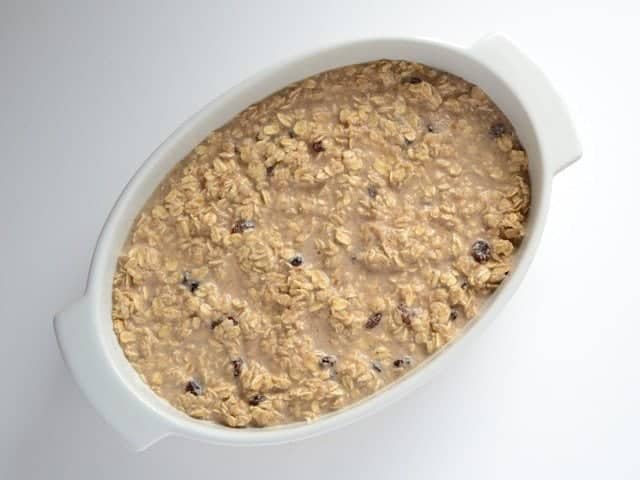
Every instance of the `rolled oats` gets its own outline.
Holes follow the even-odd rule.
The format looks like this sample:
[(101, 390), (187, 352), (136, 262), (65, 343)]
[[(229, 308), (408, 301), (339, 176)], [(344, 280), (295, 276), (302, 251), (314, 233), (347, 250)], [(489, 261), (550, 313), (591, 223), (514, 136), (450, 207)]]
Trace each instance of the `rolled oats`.
[(190, 416), (235, 427), (262, 426), (308, 420), (349, 405), (395, 381), (452, 340), (477, 314), (488, 296), (508, 274), (524, 233), (530, 198), (526, 155), (510, 123), (480, 88), (450, 74), (411, 62), (383, 60), (331, 70), (292, 85), (244, 110), (228, 124), (210, 133), (167, 177), (138, 216), (117, 265), (113, 286), (113, 327), (127, 358), (153, 391)]

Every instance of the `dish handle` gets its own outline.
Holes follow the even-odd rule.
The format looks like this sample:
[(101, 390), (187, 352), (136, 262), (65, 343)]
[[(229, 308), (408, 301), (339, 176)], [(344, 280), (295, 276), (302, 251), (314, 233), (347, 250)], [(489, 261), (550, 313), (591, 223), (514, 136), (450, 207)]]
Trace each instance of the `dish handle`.
[(480, 40), (471, 46), (470, 51), (471, 55), (504, 80), (526, 108), (539, 134), (539, 140), (544, 152), (544, 158), (548, 158), (554, 175), (578, 160), (582, 155), (582, 148), (573, 121), (565, 104), (542, 70), (534, 63), (510, 40), (502, 34), (494, 34)]
[(54, 326), (56, 337), (65, 362), (85, 395), (105, 419), (123, 436), (130, 448), (136, 451), (144, 450), (152, 444), (169, 434), (167, 426), (162, 424), (162, 420), (150, 405), (145, 404), (133, 390), (124, 383), (107, 355), (96, 327), (97, 303), (87, 294), (67, 309), (55, 315)]

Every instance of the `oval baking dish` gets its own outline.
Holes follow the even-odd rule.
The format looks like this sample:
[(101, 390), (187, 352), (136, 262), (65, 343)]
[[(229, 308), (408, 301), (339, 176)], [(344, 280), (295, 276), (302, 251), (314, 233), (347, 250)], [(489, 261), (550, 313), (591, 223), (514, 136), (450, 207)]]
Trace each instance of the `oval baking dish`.
[[(236, 445), (277, 444), (316, 435), (350, 423), (382, 408), (427, 382), (438, 368), (442, 368), (451, 356), (464, 350), (463, 345), (494, 317), (519, 285), (532, 259), (541, 236), (550, 198), (552, 176), (581, 157), (581, 148), (571, 119), (562, 101), (540, 69), (502, 35), (492, 35), (466, 49), (430, 40), (407, 38), (373, 39), (341, 44), (308, 54), (254, 76), (212, 102), (182, 125), (149, 157), (122, 192), (106, 222), (96, 246), (85, 295), (68, 309), (55, 316), (54, 325), (62, 355), (80, 387), (93, 405), (135, 450), (141, 450), (165, 436), (176, 435), (219, 444)], [(179, 161), (210, 132), (226, 123), (244, 108), (293, 82), (336, 67), (381, 59), (402, 59), (421, 63), (449, 72), (477, 85), (485, 91), (510, 120), (528, 154), (532, 197), (528, 221), (528, 233), (521, 247), (516, 267), (491, 298), (480, 315), (466, 327), (462, 335), (399, 381), (373, 396), (350, 407), (322, 417), (315, 421), (261, 429), (234, 429), (188, 417), (155, 394), (141, 379), (125, 357), (114, 333), (111, 313), (112, 281), (117, 259), (135, 218), (156, 187)]]

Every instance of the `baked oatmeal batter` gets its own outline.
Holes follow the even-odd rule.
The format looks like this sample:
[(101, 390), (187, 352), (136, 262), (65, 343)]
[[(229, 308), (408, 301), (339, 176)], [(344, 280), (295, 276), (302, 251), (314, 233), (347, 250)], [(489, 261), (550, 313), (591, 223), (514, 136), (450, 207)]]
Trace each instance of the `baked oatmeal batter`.
[(290, 86), (242, 112), (228, 124), (210, 134), (174, 170), (159, 187), (137, 219), (116, 269), (113, 290), (113, 326), (126, 356), (147, 384), (159, 395), (190, 416), (236, 427), (273, 425), (315, 418), (364, 398), (406, 374), (453, 339), (475, 315), (512, 267), (514, 253), (522, 239), (530, 199), (526, 155), (507, 119), (479, 88), (455, 76), (414, 63), (385, 60), (328, 71)]

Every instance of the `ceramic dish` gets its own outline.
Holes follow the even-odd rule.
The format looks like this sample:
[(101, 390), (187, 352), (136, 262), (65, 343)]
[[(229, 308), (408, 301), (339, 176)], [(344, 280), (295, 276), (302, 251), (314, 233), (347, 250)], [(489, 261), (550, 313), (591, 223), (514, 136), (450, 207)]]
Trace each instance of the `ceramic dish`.
[[(437, 41), (414, 38), (369, 39), (341, 44), (313, 52), (258, 74), (216, 99), (178, 128), (146, 161), (124, 189), (105, 223), (94, 253), (85, 295), (68, 309), (55, 316), (55, 330), (63, 357), (80, 387), (93, 405), (135, 450), (142, 450), (163, 437), (175, 435), (226, 445), (258, 445), (283, 443), (319, 434), (343, 426), (377, 411), (424, 384), (455, 355), (463, 354), (466, 343), (494, 318), (519, 285), (533, 257), (541, 236), (549, 203), (552, 177), (581, 156), (581, 147), (571, 119), (562, 101), (540, 69), (502, 35), (492, 35), (466, 49)], [(375, 60), (380, 58), (403, 59), (421, 63), (452, 73), (482, 88), (510, 120), (528, 154), (532, 197), (528, 221), (528, 233), (520, 248), (516, 267), (491, 298), (476, 319), (452, 342), (409, 374), (379, 393), (350, 407), (311, 422), (259, 429), (235, 429), (190, 418), (156, 395), (141, 379), (126, 359), (114, 333), (111, 312), (112, 283), (116, 262), (134, 219), (156, 187), (182, 158), (211, 131), (223, 125), (246, 107), (293, 82), (332, 68)]]

